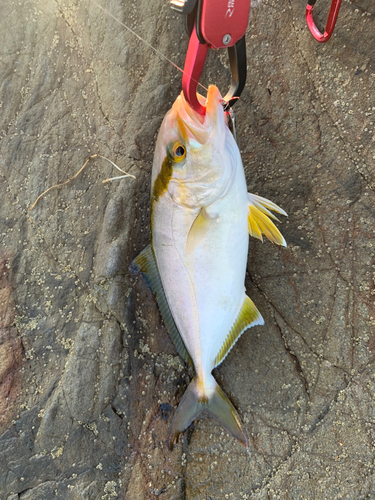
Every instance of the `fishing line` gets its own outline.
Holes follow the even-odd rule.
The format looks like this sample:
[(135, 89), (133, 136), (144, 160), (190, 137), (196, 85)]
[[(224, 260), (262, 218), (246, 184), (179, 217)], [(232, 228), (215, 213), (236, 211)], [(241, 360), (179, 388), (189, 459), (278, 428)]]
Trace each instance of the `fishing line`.
[[(160, 57), (168, 62), (183, 74), (188, 74), (184, 70), (177, 65), (160, 51), (154, 47), (139, 35), (131, 28), (122, 22), (118, 19), (109, 11), (93, 0), (90, 0), (105, 13), (112, 18), (118, 23), (125, 28), (138, 39), (148, 46), (150, 48)], [(208, 89), (198, 81), (192, 78), (191, 79), (201, 87), (208, 92)]]
[[(76, 174), (72, 177), (66, 181), (52, 186), (39, 195), (35, 201), (29, 209), (32, 210), (41, 198), (45, 196), (49, 191), (56, 188), (60, 188), (71, 182), (73, 180), (82, 172), (88, 163), (91, 159), (96, 157), (100, 157), (110, 162), (117, 169), (121, 171), (124, 175), (107, 179), (101, 182), (106, 183), (115, 180), (122, 179), (126, 177), (132, 177), (135, 179), (134, 175), (129, 174), (121, 169), (115, 164), (110, 160), (98, 154), (95, 154), (90, 156)], [(165, 60), (182, 73), (187, 75), (187, 73), (161, 52), (149, 43), (138, 34), (131, 28), (124, 23), (119, 20), (109, 11), (93, 0), (91, 0), (94, 4), (106, 14), (113, 19), (127, 30), (134, 36), (150, 48), (161, 58)], [(191, 78), (195, 82), (201, 87), (208, 92), (208, 89), (198, 81)]]

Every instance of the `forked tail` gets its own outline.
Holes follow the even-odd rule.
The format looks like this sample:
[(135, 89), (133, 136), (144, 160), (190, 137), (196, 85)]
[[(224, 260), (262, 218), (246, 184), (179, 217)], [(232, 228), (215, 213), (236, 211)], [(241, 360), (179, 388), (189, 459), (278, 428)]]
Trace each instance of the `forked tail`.
[(179, 434), (185, 430), (191, 423), (195, 419), (205, 410), (211, 415), (230, 433), (246, 447), (248, 446), (248, 440), (242, 424), (238, 415), (235, 409), (225, 394), (213, 378), (214, 388), (210, 391), (210, 395), (202, 395), (201, 383), (197, 377), (194, 377), (183, 396), (175, 413), (169, 430), (168, 439), (168, 447), (172, 450), (178, 438)]

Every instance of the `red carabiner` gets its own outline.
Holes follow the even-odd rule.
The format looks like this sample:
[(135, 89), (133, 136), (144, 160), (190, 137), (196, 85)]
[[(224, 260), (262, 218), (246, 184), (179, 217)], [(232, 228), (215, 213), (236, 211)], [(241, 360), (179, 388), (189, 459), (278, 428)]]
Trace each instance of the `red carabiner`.
[(208, 48), (228, 48), (232, 77), (231, 91), (225, 96), (227, 107), (233, 106), (234, 97), (238, 97), (243, 89), (246, 79), (246, 47), (244, 38), (247, 27), (251, 0), (196, 0), (195, 7), (192, 0), (171, 0), (174, 9), (188, 14), (188, 19), (194, 19), (194, 25), (191, 30), (190, 37), (183, 74), (182, 85), (185, 98), (195, 111), (202, 115), (205, 115), (205, 107), (200, 104), (196, 94), (198, 82), (202, 72), (207, 54)]
[(196, 31), (194, 23), (194, 28), (192, 31), (190, 38), (184, 66), (182, 81), (182, 87), (185, 98), (192, 108), (201, 115), (205, 115), (205, 107), (200, 104), (197, 97), (197, 87), (204, 65), (209, 47), (206, 43), (200, 43)]
[(316, 0), (308, 0), (308, 3), (306, 7), (306, 21), (309, 29), (314, 38), (319, 42), (323, 43), (329, 40), (333, 32), (337, 19), (341, 3), (341, 0), (332, 0), (327, 22), (324, 34), (322, 34), (316, 26), (313, 17), (313, 11)]

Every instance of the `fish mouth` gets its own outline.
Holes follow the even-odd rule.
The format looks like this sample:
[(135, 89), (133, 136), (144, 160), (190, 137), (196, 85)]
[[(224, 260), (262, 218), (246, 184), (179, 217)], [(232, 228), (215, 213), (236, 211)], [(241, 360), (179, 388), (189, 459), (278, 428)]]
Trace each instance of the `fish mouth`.
[(204, 116), (201, 115), (192, 108), (185, 98), (182, 91), (174, 104), (176, 115), (177, 126), (179, 134), (184, 141), (194, 148), (200, 147), (208, 142), (217, 129), (218, 121), (224, 122), (224, 113), (222, 105), (222, 98), (218, 89), (215, 85), (210, 85), (207, 94), (207, 98), (197, 94), (200, 104), (206, 108), (206, 112)]

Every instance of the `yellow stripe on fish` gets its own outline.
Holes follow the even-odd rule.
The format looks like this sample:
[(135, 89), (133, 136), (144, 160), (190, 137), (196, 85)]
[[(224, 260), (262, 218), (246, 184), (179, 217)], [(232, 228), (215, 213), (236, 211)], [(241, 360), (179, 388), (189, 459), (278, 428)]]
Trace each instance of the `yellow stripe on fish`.
[(160, 196), (168, 189), (168, 185), (171, 178), (173, 174), (172, 161), (167, 155), (163, 162), (159, 173), (153, 185), (152, 194), (152, 201), (157, 202)]

